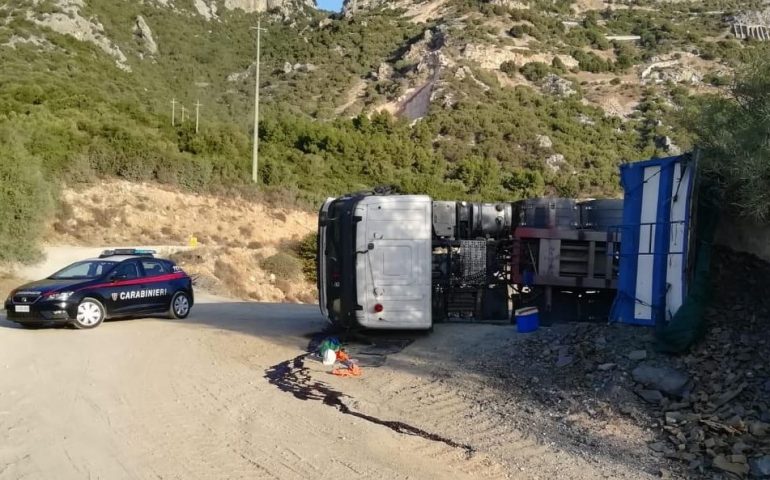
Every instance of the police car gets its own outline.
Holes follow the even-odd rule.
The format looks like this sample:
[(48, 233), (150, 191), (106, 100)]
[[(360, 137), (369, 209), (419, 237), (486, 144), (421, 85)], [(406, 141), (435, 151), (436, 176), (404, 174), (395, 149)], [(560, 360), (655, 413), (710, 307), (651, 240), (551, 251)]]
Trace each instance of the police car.
[(176, 319), (187, 318), (193, 305), (193, 291), (191, 278), (170, 260), (156, 258), (153, 250), (127, 249), (106, 250), (97, 258), (83, 260), (68, 266), (45, 279), (26, 284), (11, 292), (5, 303), (8, 320), (27, 326), (47, 324), (70, 324), (79, 329), (88, 329), (97, 327), (106, 319), (112, 318), (165, 313)]

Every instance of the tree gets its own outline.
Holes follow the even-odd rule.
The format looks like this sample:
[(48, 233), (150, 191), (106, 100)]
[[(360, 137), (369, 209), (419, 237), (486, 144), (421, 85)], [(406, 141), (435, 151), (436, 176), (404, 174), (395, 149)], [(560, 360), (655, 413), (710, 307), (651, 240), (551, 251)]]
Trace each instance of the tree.
[(729, 97), (710, 96), (700, 100), (685, 118), (703, 153), (701, 168), (704, 175), (715, 182), (727, 206), (737, 210), (741, 214), (761, 222), (770, 220), (770, 61), (766, 52), (761, 52), (742, 70), (738, 72)]

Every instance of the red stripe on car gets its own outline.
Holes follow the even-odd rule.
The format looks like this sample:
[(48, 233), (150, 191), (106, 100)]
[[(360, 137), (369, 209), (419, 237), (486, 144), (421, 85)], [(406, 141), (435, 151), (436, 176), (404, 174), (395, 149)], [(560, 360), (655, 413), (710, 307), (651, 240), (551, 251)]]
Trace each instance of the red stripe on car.
[(82, 288), (84, 289), (93, 288), (116, 287), (164, 282), (167, 281), (184, 278), (187, 276), (184, 272), (161, 275), (152, 277), (148, 277), (126, 280), (93, 285)]

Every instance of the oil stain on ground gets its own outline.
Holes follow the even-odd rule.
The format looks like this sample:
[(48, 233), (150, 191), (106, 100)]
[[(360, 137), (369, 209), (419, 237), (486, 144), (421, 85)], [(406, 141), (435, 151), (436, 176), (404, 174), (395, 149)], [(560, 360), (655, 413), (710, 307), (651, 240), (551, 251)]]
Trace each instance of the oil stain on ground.
[(305, 365), (305, 360), (308, 354), (303, 354), (275, 365), (266, 370), (265, 377), (269, 383), (301, 400), (313, 400), (320, 401), (346, 415), (350, 415), (372, 423), (386, 427), (398, 433), (420, 437), (429, 440), (446, 444), (451, 447), (465, 450), (466, 454), (470, 456), (474, 453), (474, 448), (469, 445), (459, 443), (447, 438), (398, 421), (387, 421), (350, 409), (343, 400), (347, 396), (322, 382), (312, 379), (309, 369)]

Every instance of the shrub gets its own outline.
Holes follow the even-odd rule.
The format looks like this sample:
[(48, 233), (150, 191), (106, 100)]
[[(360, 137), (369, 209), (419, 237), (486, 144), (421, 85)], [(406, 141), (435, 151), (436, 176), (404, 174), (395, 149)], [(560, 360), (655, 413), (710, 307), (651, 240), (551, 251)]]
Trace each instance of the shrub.
[(50, 186), (43, 176), (40, 163), (26, 151), (16, 137), (16, 133), (4, 128), (0, 133), (0, 143), (3, 147), (0, 151), (0, 260), (34, 261), (39, 255), (35, 242), (42, 229), (43, 223), (53, 204)]
[(567, 71), (567, 67), (566, 66), (563, 62), (560, 57), (556, 56), (554, 56), (554, 57), (551, 64), (552, 68), (559, 72), (559, 73), (563, 73)]
[(530, 62), (523, 66), (520, 70), (523, 76), (528, 80), (533, 82), (537, 82), (542, 80), (551, 73), (551, 68), (547, 64), (540, 62)]
[(713, 86), (719, 87), (723, 87), (729, 85), (731, 80), (729, 77), (713, 73), (709, 73), (704, 76), (703, 81)]
[(275, 275), (277, 279), (290, 280), (299, 279), (303, 272), (303, 266), (300, 259), (288, 253), (280, 252), (261, 261), (261, 267), (267, 272)]
[(504, 73), (505, 73), (509, 76), (514, 77), (518, 70), (517, 64), (513, 61), (504, 61), (500, 66), (500, 70)]
[(308, 281), (315, 282), (317, 279), (317, 263), (316, 258), (318, 237), (317, 233), (312, 233), (307, 235), (296, 245), (295, 250), (302, 263), (302, 270), (305, 277)]
[(737, 74), (730, 99), (719, 96), (707, 97), (685, 116), (685, 122), (695, 134), (704, 155), (701, 167), (705, 176), (716, 183), (726, 203), (740, 214), (762, 223), (770, 219), (770, 161), (770, 145), (767, 140), (767, 133), (770, 129), (770, 122), (766, 112), (770, 111), (770, 61), (765, 56), (759, 57)]
[(535, 33), (533, 29), (530, 25), (524, 24), (518, 24), (520, 25), (515, 25), (509, 30), (508, 34), (515, 38), (522, 38), (526, 35), (536, 37)]

